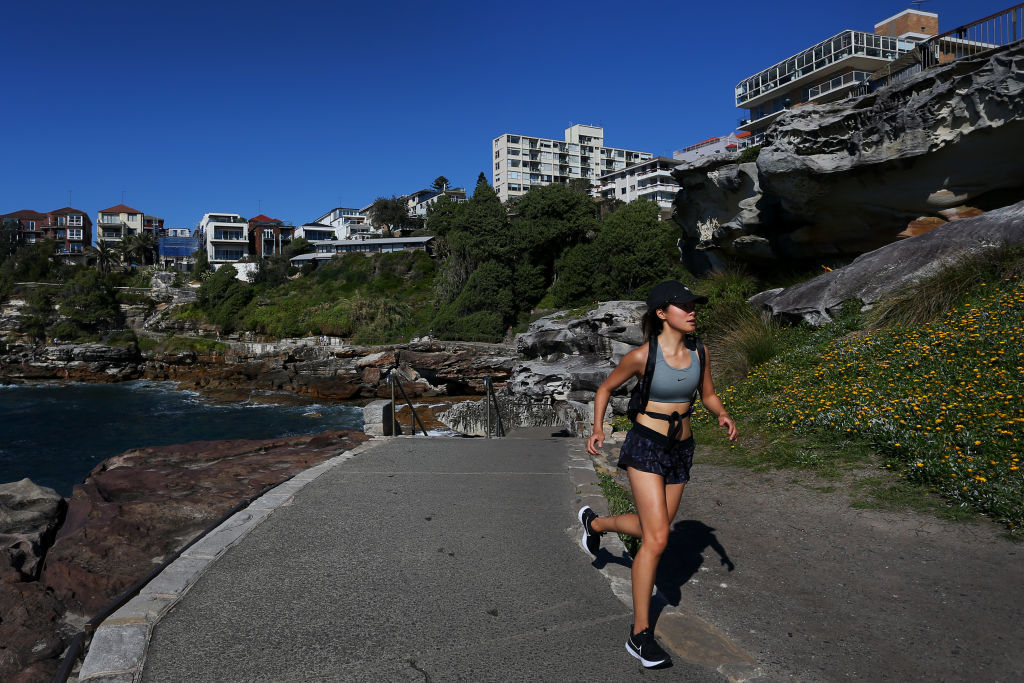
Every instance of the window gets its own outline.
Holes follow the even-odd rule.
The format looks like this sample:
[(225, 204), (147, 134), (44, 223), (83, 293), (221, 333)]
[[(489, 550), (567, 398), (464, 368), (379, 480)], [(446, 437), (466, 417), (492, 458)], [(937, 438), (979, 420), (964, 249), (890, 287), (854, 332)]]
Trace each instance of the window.
[(36, 226), (36, 222), (32, 220), (28, 221), (26, 221), (26, 229), (29, 230), (34, 230)]
[(510, 180), (515, 179), (519, 179), (520, 175), (520, 173), (515, 171), (510, 171), (508, 174), (508, 179)]
[(498, 159), (500, 154), (500, 150), (496, 150), (494, 154), (494, 158), (497, 159)]
[(521, 161), (517, 159), (513, 159), (509, 160), (509, 166), (513, 168), (516, 168), (521, 166)]
[(80, 229), (68, 229), (67, 233), (68, 235), (68, 239), (75, 240), (81, 240), (83, 236), (83, 231)]
[(509, 186), (509, 190), (512, 191), (520, 191), (522, 187), (518, 184), (514, 184), (510, 183)]
[(624, 187), (623, 186), (620, 190), (620, 194), (625, 195), (627, 191), (628, 190)]
[(496, 162), (494, 166), (495, 170), (500, 170), (501, 165), (500, 162)]
[(57, 219), (57, 225), (60, 226), (64, 226), (66, 222), (66, 220), (64, 216), (58, 216)]
[(540, 155), (540, 160), (543, 161), (552, 161), (553, 157), (551, 152), (542, 152)]
[(494, 182), (496, 185), (500, 183), (501, 181), (501, 177), (499, 174), (495, 174), (494, 178)]
[(80, 214), (71, 214), (67, 216), (68, 220), (68, 226), (83, 226), (83, 216)]
[(83, 253), (83, 245), (80, 243), (71, 243), (69, 246), (70, 253)]
[(513, 136), (509, 135), (508, 138), (509, 143), (513, 144), (517, 144), (521, 141), (520, 140), (519, 136)]
[(65, 239), (65, 230), (57, 230), (56, 233), (55, 238), (58, 239)]
[(508, 151), (509, 156), (519, 156), (520, 154), (520, 149), (510, 148)]

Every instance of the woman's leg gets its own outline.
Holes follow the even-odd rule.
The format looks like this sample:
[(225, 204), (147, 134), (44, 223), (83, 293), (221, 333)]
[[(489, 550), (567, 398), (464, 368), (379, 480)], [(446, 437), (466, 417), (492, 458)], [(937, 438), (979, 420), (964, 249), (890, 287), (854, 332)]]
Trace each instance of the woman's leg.
[[(595, 518), (591, 524), (591, 528), (598, 533), (613, 532), (642, 538), (642, 531), (640, 517), (635, 513), (627, 513), (619, 515)], [(675, 484), (671, 485), (665, 485), (666, 512), (670, 525), (677, 512), (685, 484)]]
[(667, 543), (671, 519), (669, 512), (674, 513), (678, 507), (683, 485), (666, 486), (662, 476), (629, 468), (628, 473), (637, 509), (642, 542), (632, 564), (632, 591), (634, 606), (634, 633), (638, 633), (650, 626), (649, 611), (657, 567)]

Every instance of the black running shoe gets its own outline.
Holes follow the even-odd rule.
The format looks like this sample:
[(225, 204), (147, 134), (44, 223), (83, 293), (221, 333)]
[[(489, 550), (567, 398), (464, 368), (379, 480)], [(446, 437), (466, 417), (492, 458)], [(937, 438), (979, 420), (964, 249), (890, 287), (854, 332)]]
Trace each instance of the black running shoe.
[(579, 511), (578, 516), (583, 529), (581, 540), (581, 547), (592, 555), (596, 556), (600, 548), (600, 536), (604, 534), (593, 531), (591, 525), (592, 521), (598, 517), (589, 506), (584, 506)]
[(631, 634), (626, 643), (626, 651), (640, 661), (645, 668), (651, 668), (661, 666), (669, 662), (671, 657), (658, 645), (653, 635), (652, 628), (648, 627), (639, 633)]

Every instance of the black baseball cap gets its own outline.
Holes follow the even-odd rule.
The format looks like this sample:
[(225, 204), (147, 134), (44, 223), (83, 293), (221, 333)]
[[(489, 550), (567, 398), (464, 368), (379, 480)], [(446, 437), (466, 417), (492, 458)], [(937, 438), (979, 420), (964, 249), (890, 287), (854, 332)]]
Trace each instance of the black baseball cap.
[(708, 304), (708, 298), (694, 293), (678, 281), (673, 280), (659, 283), (651, 288), (646, 301), (648, 310), (655, 310), (671, 303), (683, 304), (687, 303)]

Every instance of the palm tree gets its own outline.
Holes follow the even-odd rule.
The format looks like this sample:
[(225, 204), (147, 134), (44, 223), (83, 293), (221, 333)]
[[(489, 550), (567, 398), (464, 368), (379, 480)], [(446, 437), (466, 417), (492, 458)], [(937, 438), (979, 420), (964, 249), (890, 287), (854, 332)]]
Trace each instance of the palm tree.
[(126, 240), (123, 247), (126, 260), (130, 262), (134, 260), (141, 261), (142, 265), (150, 265), (155, 262), (156, 241), (151, 233), (145, 232), (141, 234), (133, 235)]
[(108, 273), (111, 267), (120, 264), (121, 260), (117, 250), (105, 241), (101, 239), (99, 239), (96, 246), (90, 246), (86, 248), (87, 257), (89, 261), (94, 262), (100, 274), (104, 276)]

